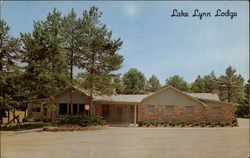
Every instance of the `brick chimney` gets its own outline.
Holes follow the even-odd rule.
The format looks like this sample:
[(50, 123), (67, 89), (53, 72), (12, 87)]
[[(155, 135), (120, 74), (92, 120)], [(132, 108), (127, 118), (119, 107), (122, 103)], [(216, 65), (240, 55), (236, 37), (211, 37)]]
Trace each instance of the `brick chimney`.
[(220, 90), (215, 89), (214, 90), (213, 89), (211, 93), (213, 94), (215, 94), (219, 95), (220, 94)]

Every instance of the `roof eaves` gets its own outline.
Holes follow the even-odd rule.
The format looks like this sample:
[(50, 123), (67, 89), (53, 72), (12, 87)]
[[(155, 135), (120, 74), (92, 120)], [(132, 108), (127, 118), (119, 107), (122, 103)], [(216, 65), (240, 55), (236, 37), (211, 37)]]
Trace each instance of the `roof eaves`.
[(221, 101), (209, 99), (200, 98), (200, 100), (209, 101), (217, 103), (219, 103), (231, 105), (233, 106), (234, 105), (241, 105), (237, 103), (232, 103)]

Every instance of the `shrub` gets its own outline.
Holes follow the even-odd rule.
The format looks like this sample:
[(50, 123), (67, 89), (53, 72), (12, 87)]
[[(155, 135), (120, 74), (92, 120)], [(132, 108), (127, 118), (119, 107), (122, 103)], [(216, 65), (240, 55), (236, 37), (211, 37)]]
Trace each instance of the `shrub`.
[(169, 123), (169, 121), (164, 121), (163, 123), (164, 125), (168, 125)]
[(232, 122), (232, 127), (237, 126), (238, 126), (237, 118), (236, 120), (235, 118)]
[(209, 122), (206, 122), (206, 125), (211, 125), (211, 124), (210, 120)]
[(230, 126), (231, 124), (227, 122), (226, 125), (226, 126)]
[(216, 123), (215, 122), (211, 122), (211, 127), (217, 126), (216, 125)]
[(51, 121), (48, 117), (44, 117), (46, 118), (43, 118), (43, 122), (46, 123)]
[(176, 123), (174, 122), (172, 122), (168, 124), (172, 127), (175, 127)]
[(149, 122), (149, 125), (154, 126), (157, 124), (154, 122)]
[(191, 122), (186, 122), (186, 124), (187, 126), (191, 124)]
[(41, 122), (43, 120), (40, 118), (35, 118), (34, 121), (37, 122)]
[(140, 121), (138, 123), (140, 128), (141, 127), (146, 125), (146, 122), (144, 121)]
[(250, 119), (250, 114), (246, 115), (244, 115), (244, 118), (246, 118)]
[(194, 126), (199, 126), (199, 122), (194, 122)]
[(107, 124), (105, 123), (107, 122), (100, 117), (94, 116), (88, 116), (86, 117), (68, 117), (64, 119), (62, 119), (58, 121), (57, 120), (57, 125), (64, 125), (69, 124), (74, 125), (78, 125), (86, 127), (87, 126), (103, 125)]
[(25, 116), (22, 120), (22, 122), (28, 122), (28, 118), (26, 117)]
[(215, 122), (215, 126), (220, 125), (220, 122)]
[(222, 128), (223, 127), (227, 124), (224, 122), (219, 122), (219, 124)]
[(182, 126), (180, 127), (184, 127), (186, 124), (186, 122), (180, 122), (179, 124)]

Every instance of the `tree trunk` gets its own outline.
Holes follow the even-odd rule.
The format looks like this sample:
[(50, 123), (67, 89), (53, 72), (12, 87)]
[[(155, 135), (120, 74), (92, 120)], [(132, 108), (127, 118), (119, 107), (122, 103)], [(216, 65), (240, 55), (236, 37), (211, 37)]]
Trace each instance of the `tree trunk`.
[(8, 123), (10, 120), (10, 113), (8, 109)]
[(27, 116), (27, 104), (26, 102), (25, 111), (24, 117), (26, 118)]
[[(0, 104), (0, 123), (3, 123), (3, 116), (5, 112), (4, 107), (4, 105), (3, 100), (4, 102), (3, 97), (4, 97), (3, 92), (3, 86), (4, 85), (0, 84), (0, 99), (1, 97)], [(0, 76), (3, 77), (3, 64), (0, 62)], [(2, 53), (1, 51), (0, 57), (0, 61), (1, 61), (2, 61), (3, 57), (2, 58)], [(2, 51), (2, 49), (0, 50)], [(2, 48), (2, 45), (1, 46)]]
[(228, 87), (228, 102), (231, 102), (231, 86), (229, 82)]
[[(16, 116), (15, 113), (15, 109), (13, 109), (13, 118), (17, 117)], [(14, 118), (13, 123), (15, 123), (15, 119)]]
[(91, 94), (90, 104), (91, 110), (91, 116), (94, 116), (95, 114), (95, 109), (93, 103), (93, 95)]
[(72, 89), (73, 83), (73, 51), (71, 51), (71, 54), (70, 61), (71, 59), (70, 64), (70, 107), (69, 107), (71, 110), (71, 116), (73, 113), (72, 106), (73, 108), (72, 101), (73, 103), (72, 98), (72, 91), (73, 87)]
[(3, 122), (3, 119), (4, 111), (1, 106), (0, 115), (0, 124), (4, 123)]
[[(52, 61), (52, 72), (53, 76), (52, 85), (52, 105), (55, 106), (56, 106), (56, 102), (55, 97), (56, 93), (55, 95), (55, 67), (56, 69), (55, 64), (55, 56), (54, 54)], [(51, 120), (53, 124), (55, 121), (55, 120), (54, 111), (55, 111), (54, 108), (51, 112), (52, 116), (51, 114)]]

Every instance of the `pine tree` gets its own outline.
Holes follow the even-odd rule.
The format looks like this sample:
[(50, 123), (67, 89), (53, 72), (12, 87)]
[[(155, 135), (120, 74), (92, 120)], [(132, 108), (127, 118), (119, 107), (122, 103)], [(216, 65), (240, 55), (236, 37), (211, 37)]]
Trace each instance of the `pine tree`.
[(85, 48), (78, 57), (82, 60), (78, 64), (79, 68), (84, 70), (83, 79), (83, 88), (89, 91), (91, 100), (92, 115), (94, 113), (93, 100), (93, 95), (100, 95), (104, 94), (113, 93), (114, 85), (112, 81), (112, 77), (114, 76), (113, 72), (121, 68), (121, 64), (123, 63), (123, 57), (118, 54), (118, 49), (119, 50), (122, 44), (120, 38), (116, 39), (112, 39), (112, 32), (107, 30), (106, 25), (102, 24), (99, 20), (102, 14), (96, 7), (91, 7), (89, 11), (84, 11), (83, 16), (81, 23), (86, 27), (85, 33), (85, 37), (86, 41), (82, 43), (82, 47)]
[(113, 82), (115, 86), (115, 94), (118, 93), (118, 94), (122, 94), (124, 90), (125, 87), (122, 82), (121, 75), (122, 74), (118, 74), (113, 77)]
[[(55, 98), (56, 92), (60, 89), (64, 88), (67, 83), (67, 79), (68, 73), (66, 65), (65, 56), (62, 46), (62, 39), (61, 35), (62, 31), (62, 22), (61, 13), (60, 13), (54, 9), (53, 12), (48, 14), (46, 20), (42, 21), (35, 22), (33, 32), (28, 34), (21, 34), (22, 40), (24, 44), (24, 56), (23, 61), (27, 63), (26, 72), (26, 77), (29, 79), (31, 87), (34, 87), (35, 91), (33, 91), (38, 97), (49, 96), (50, 98), (48, 108), (54, 111), (56, 107)], [(54, 115), (52, 111), (52, 120), (54, 119)]]
[(220, 88), (220, 98), (225, 101), (238, 103), (244, 100), (244, 80), (242, 76), (236, 74), (236, 70), (231, 66), (229, 66), (226, 70), (225, 75), (220, 76), (219, 80)]
[[(73, 68), (78, 65), (80, 57), (79, 54), (80, 54), (86, 50), (84, 50), (85, 30), (85, 25), (79, 21), (81, 20), (76, 18), (77, 16), (73, 9), (72, 9), (70, 13), (68, 15), (63, 18), (62, 25), (62, 35), (61, 33), (63, 40), (63, 48), (66, 54), (66, 60), (70, 70), (70, 106), (72, 109), (72, 87), (74, 84), (73, 72)], [(70, 111), (73, 112), (73, 110)]]
[(205, 75), (204, 78), (205, 84), (205, 88), (207, 93), (211, 93), (213, 90), (217, 90), (219, 89), (218, 80), (215, 75), (213, 70), (209, 75)]
[(159, 79), (154, 75), (152, 75), (149, 79), (149, 81), (147, 83), (147, 90), (150, 92), (154, 92), (158, 91), (161, 87), (161, 85)]
[(205, 85), (206, 87), (206, 83), (204, 78), (202, 78), (199, 74), (196, 79), (192, 84), (190, 90), (195, 93), (206, 93), (207, 91)]
[(1, 19), (0, 22), (0, 123), (2, 123), (3, 116), (5, 116), (5, 111), (9, 109), (12, 105), (12, 107), (16, 105), (17, 104), (14, 104), (15, 101), (10, 92), (9, 89), (12, 85), (8, 81), (12, 76), (14, 74), (18, 71), (19, 71), (19, 66), (17, 65), (17, 61), (19, 58), (20, 43), (19, 39), (10, 36), (9, 33), (10, 28), (9, 27), (5, 21)]
[(167, 79), (166, 78), (166, 83), (164, 87), (171, 86), (176, 88), (182, 91), (183, 91), (187, 92), (189, 89), (187, 82), (183, 79), (184, 78), (177, 75), (175, 75), (171, 77)]

